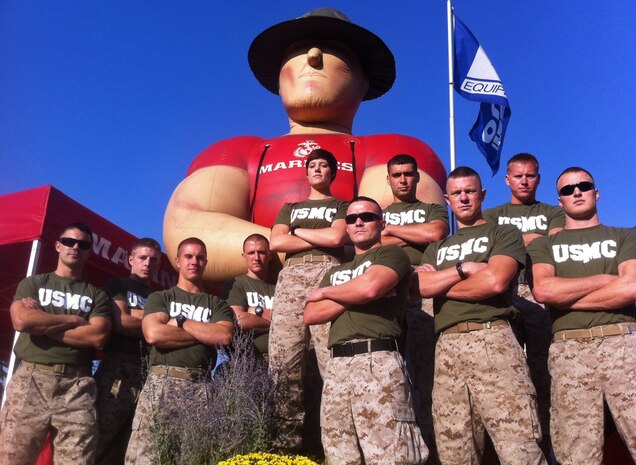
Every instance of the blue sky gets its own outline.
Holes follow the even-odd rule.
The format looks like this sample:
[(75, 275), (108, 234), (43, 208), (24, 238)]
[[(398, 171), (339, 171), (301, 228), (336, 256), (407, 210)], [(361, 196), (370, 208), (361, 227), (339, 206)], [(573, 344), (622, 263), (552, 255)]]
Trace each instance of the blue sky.
[[(400, 133), (417, 137), (428, 143), (449, 167), (446, 1), (332, 1), (328, 3), (283, 0), (275, 2), (147, 1), (5, 0), (0, 7), (0, 195), (49, 183), (135, 235), (161, 238), (164, 207), (195, 156), (213, 142), (237, 135), (275, 136), (288, 132), (287, 119), (278, 98), (260, 86), (247, 65), (247, 50), (253, 38), (265, 28), (324, 5), (341, 9), (356, 23), (378, 34), (392, 50), (397, 60), (397, 80), (392, 90), (379, 99), (361, 104), (354, 126), (354, 134)], [(539, 199), (555, 204), (554, 178), (568, 165), (581, 165), (594, 173), (601, 195), (600, 214), (605, 225), (636, 226), (631, 183), (636, 177), (632, 156), (636, 142), (636, 88), (635, 84), (636, 2), (625, 0), (606, 2), (582, 0), (520, 2), (505, 0), (455, 0), (455, 12), (480, 40), (505, 85), (512, 111), (502, 157), (504, 161), (517, 152), (528, 151), (540, 157), (542, 178)], [(509, 201), (502, 170), (492, 179), (488, 165), (467, 135), (476, 117), (479, 105), (456, 96), (457, 163), (478, 169), (488, 190), (486, 207)]]

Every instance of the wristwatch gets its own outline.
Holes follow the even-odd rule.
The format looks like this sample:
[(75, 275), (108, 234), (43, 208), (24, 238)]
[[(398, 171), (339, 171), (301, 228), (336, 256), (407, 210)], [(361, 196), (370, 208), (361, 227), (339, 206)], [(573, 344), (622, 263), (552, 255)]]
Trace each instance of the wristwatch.
[(185, 322), (187, 319), (184, 315), (181, 314), (176, 317), (176, 322), (178, 327), (183, 329), (183, 326)]
[(262, 316), (264, 312), (264, 308), (260, 305), (256, 307), (254, 311), (256, 316), (262, 317)]
[(461, 261), (456, 263), (456, 269), (458, 274), (462, 280), (463, 280), (467, 279), (467, 275), (464, 272), (462, 268), (462, 263)]

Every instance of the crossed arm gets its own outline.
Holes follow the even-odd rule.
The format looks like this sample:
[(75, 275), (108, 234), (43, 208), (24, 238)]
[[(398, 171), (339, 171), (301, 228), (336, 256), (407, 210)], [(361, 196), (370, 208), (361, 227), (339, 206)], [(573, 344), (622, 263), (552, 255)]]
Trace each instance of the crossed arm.
[(252, 330), (257, 334), (267, 333), (269, 331), (271, 320), (271, 310), (265, 308), (262, 316), (255, 315), (255, 307), (246, 308), (236, 305), (232, 305), (231, 307), (234, 312), (238, 326), (243, 330)]
[(288, 225), (282, 224), (277, 224), (273, 226), (270, 238), (270, 250), (285, 253), (295, 253), (309, 250), (315, 247), (326, 247), (333, 248), (342, 246), (345, 242), (346, 238), (346, 227), (343, 219), (333, 220), (331, 227), (316, 229), (298, 228), (294, 230), (294, 235), (290, 234), (290, 229)]
[(111, 323), (107, 318), (96, 316), (88, 320), (76, 315), (60, 315), (48, 313), (43, 310), (34, 298), (26, 298), (12, 302), (10, 313), (15, 330), (35, 335), (45, 335), (55, 340), (74, 347), (89, 348), (101, 348), (107, 342), (111, 327)]
[(225, 345), (230, 344), (233, 334), (234, 328), (232, 323), (227, 321), (222, 321), (214, 323), (207, 323), (188, 320), (184, 323), (183, 328), (178, 328), (175, 318), (170, 318), (168, 314), (161, 312), (147, 314), (142, 321), (142, 328), (145, 339), (150, 344), (162, 349), (174, 349), (191, 346), (200, 343), (208, 346)]
[(503, 255), (495, 255), (490, 258), (487, 263), (468, 262), (462, 263), (462, 270), (468, 279), (462, 280), (454, 266), (437, 272), (431, 264), (420, 265), (416, 270), (419, 280), (419, 287), (421, 296), (427, 298), (443, 295), (452, 299), (470, 302), (475, 302), (501, 294), (507, 289), (511, 281), (516, 275), (519, 269), (519, 264), (514, 258)]
[(433, 220), (428, 223), (404, 225), (393, 225), (387, 224), (385, 228), (382, 232), (382, 245), (394, 245), (403, 246), (408, 244), (419, 245), (423, 246), (432, 242), (445, 238), (449, 232), (449, 227), (446, 222), (439, 220)]
[(133, 337), (143, 338), (143, 334), (141, 325), (144, 314), (143, 310), (139, 309), (130, 309), (125, 300), (113, 300), (113, 307), (111, 313), (113, 320), (113, 330), (120, 334)]
[(636, 258), (621, 263), (618, 267), (618, 275), (599, 274), (581, 278), (565, 278), (556, 276), (555, 267), (549, 264), (540, 263), (533, 265), (532, 269), (534, 282), (533, 295), (537, 301), (559, 309), (584, 310), (611, 310), (620, 308), (633, 304), (636, 299)]
[(372, 265), (362, 274), (341, 285), (313, 289), (307, 297), (304, 313), (304, 322), (309, 325), (322, 324), (333, 320), (345, 311), (349, 306), (362, 304), (382, 298), (394, 290), (399, 282), (399, 276), (394, 270), (383, 265)]

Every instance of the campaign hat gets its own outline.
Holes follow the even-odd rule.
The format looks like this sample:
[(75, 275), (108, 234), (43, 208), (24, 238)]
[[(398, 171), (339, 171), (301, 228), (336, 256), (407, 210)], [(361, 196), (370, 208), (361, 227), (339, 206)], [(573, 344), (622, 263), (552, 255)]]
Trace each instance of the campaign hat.
[(253, 41), (248, 52), (249, 65), (258, 81), (273, 94), (279, 94), (279, 73), (285, 53), (289, 46), (299, 41), (315, 39), (342, 42), (352, 49), (359, 59), (369, 82), (369, 88), (362, 100), (370, 100), (381, 96), (391, 88), (395, 80), (396, 73), (394, 56), (386, 44), (375, 34), (353, 23), (343, 12), (330, 8), (318, 8), (307, 13), (300, 17), (277, 24), (260, 33)]

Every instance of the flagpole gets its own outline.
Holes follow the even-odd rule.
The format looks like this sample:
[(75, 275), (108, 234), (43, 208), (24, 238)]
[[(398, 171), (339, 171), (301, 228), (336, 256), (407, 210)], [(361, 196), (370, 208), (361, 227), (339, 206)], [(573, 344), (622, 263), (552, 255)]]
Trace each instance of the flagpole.
[(450, 143), (450, 171), (454, 170), (456, 161), (455, 158), (456, 153), (455, 142), (455, 126), (454, 103), (454, 72), (453, 68), (454, 60), (453, 31), (453, 15), (452, 0), (447, 0), (448, 39), (448, 52), (449, 74), (449, 121)]
[[(454, 104), (454, 56), (453, 33), (453, 15), (452, 0), (447, 0), (448, 43), (449, 82), (449, 126), (450, 148), (450, 169), (452, 172), (455, 168), (456, 159), (455, 158), (456, 153), (455, 140), (455, 127)], [(450, 215), (450, 220), (451, 234), (456, 233), (456, 224), (453, 212), (451, 210)]]

